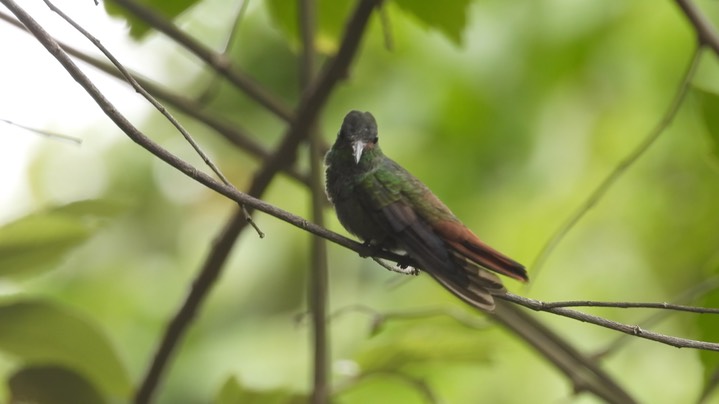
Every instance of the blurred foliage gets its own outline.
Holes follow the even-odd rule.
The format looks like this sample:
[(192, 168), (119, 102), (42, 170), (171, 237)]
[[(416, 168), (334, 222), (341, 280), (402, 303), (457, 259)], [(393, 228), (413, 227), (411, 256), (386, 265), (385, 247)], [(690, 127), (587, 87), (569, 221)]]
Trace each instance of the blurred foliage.
[[(137, 39), (142, 38), (154, 29), (132, 13), (112, 2), (107, 1), (103, 2), (105, 9), (109, 15), (120, 17), (128, 21), (130, 28), (130, 35)], [(198, 3), (198, 0), (174, 0), (170, 2), (159, 0), (140, 0), (139, 4), (150, 7), (153, 11), (157, 12), (164, 17), (170, 19), (174, 19), (189, 8)]]
[(217, 404), (233, 404), (256, 403), (279, 404), (299, 404), (307, 402), (307, 397), (279, 390), (269, 391), (253, 391), (242, 386), (235, 377), (229, 377), (222, 387), (214, 403)]
[[(696, 44), (691, 28), (672, 2), (608, 0), (449, 1), (445, 2), (395, 0), (384, 4), (390, 24), (384, 27), (374, 15), (356, 61), (322, 113), (318, 126), (329, 143), (349, 109), (370, 110), (377, 117), (384, 151), (424, 181), (485, 241), (528, 265), (548, 237), (614, 167), (660, 122)], [(1, 397), (12, 397), (29, 386), (66, 384), (106, 399), (128, 399), (133, 381), (141, 379), (168, 320), (185, 297), (193, 277), (234, 205), (162, 164), (118, 134), (118, 129), (79, 113), (67, 119), (88, 122), (82, 149), (62, 149), (50, 142), (38, 152), (28, 176), (37, 213), (0, 227), (0, 347)], [(528, 290), (507, 281), (510, 290), (544, 300), (667, 301), (717, 275), (719, 183), (716, 154), (719, 64), (706, 54), (695, 82), (703, 84), (658, 141), (568, 235)], [(265, 215), (255, 215), (267, 238), (243, 234), (224, 272), (175, 356), (157, 397), (157, 403), (236, 402), (268, 403), (300, 401), (308, 394), (311, 358), (307, 325), (295, 319), (305, 311), (309, 235)], [(426, 402), (430, 396), (444, 402), (597, 402), (588, 395), (573, 397), (572, 385), (527, 347), (495, 327), (485, 332), (464, 327), (447, 318), (389, 322), (372, 334), (366, 317), (346, 313), (330, 322), (334, 381), (338, 402)], [(641, 403), (693, 402), (718, 364), (717, 353), (682, 350), (633, 339), (603, 361), (607, 368)], [(251, 1), (229, 55), (234, 63), (289, 104), (296, 101), (299, 85), (295, 2)], [(336, 246), (330, 246), (330, 300), (333, 310), (361, 303), (381, 312), (448, 307), (475, 315), (426, 277), (403, 278)], [(202, 94), (214, 76), (168, 39), (127, 18), (132, 37), (149, 75), (185, 97)], [(174, 2), (144, 1), (212, 48), (219, 49), (230, 29), (236, 4), (218, 0)], [(286, 124), (224, 82), (203, 110), (244, 127), (268, 148), (276, 145)], [(238, 189), (246, 189), (262, 162), (237, 150), (207, 128), (177, 114)], [(325, 57), (335, 49), (354, 1), (319, 0), (318, 47)], [(618, 335), (577, 322), (541, 316), (585, 352), (600, 351)], [(159, 115), (142, 112), (131, 116), (156, 141), (200, 168), (203, 164)], [(671, 314), (655, 330), (684, 337), (717, 340), (717, 317)], [(310, 195), (299, 183), (278, 176), (263, 199), (300, 215), (308, 216)], [(635, 324), (649, 316), (645, 311), (597, 309), (596, 314)], [(685, 303), (717, 305), (715, 294)], [(384, 34), (393, 37), (394, 50), (384, 49)], [(128, 102), (146, 105), (128, 89)], [(107, 1), (110, 14), (126, 18)], [(331, 229), (342, 231), (332, 214)]]
[(105, 200), (85, 200), (49, 209), (24, 217), (0, 227), (0, 279), (20, 278), (35, 275), (41, 272), (53, 269), (63, 257), (92, 236), (96, 232), (100, 230), (102, 225), (122, 211), (122, 206), (118, 203)]
[[(79, 375), (72, 375), (67, 371), (31, 371), (19, 373), (12, 377), (16, 384), (12, 388), (13, 396), (28, 394), (39, 385), (46, 385), (49, 389), (53, 379), (58, 386), (65, 389), (76, 388), (85, 390), (87, 382), (81, 382), (81, 375), (103, 389), (108, 396), (122, 397), (127, 395), (131, 388), (127, 373), (103, 332), (97, 329), (97, 324), (65, 309), (58, 307), (53, 303), (40, 301), (18, 301), (0, 306), (0, 323), (4, 325), (0, 331), (0, 350), (22, 360), (25, 364), (62, 366)], [(77, 384), (64, 382), (65, 377), (75, 379)]]
[(698, 95), (701, 106), (702, 117), (706, 126), (709, 137), (715, 156), (719, 159), (719, 95), (709, 92), (696, 89), (695, 91)]
[(67, 368), (61, 367), (31, 367), (22, 369), (14, 374), (8, 382), (11, 392), (10, 403), (36, 403), (59, 404), (98, 404), (106, 402), (101, 393), (95, 390), (94, 386), (81, 376)]

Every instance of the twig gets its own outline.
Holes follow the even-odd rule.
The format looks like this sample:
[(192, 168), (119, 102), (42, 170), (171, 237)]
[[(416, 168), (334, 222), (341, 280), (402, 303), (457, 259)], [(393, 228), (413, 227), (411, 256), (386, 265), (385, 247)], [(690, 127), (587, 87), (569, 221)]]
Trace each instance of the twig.
[[(130, 73), (137, 82), (150, 93), (189, 116), (210, 127), (234, 145), (261, 160), (266, 160), (272, 155), (265, 147), (259, 143), (236, 123), (230, 123), (204, 112), (199, 104), (190, 99), (169, 91), (135, 73)], [(58, 42), (61, 48), (74, 57), (114, 77), (122, 79), (122, 75), (116, 68), (100, 59), (91, 56), (69, 45)], [(288, 175), (304, 184), (309, 185), (308, 177), (293, 167), (287, 167), (283, 169)], [(0, 12), (0, 19), (26, 32), (26, 28), (15, 19)]]
[[(206, 165), (216, 174), (225, 185), (231, 185), (229, 181), (201, 148), (190, 134), (170, 113), (166, 108), (144, 89), (104, 45), (96, 38), (48, 0), (43, 0), (50, 9), (56, 13), (90, 41), (96, 47), (102, 52), (121, 73), (125, 80), (152, 105), (175, 127), (201, 158)], [(244, 215), (246, 220), (256, 231), (261, 239), (265, 236), (254, 221), (247, 210), (241, 203), (240, 208)]]
[(599, 307), (622, 308), (643, 308), (658, 309), (697, 313), (704, 314), (719, 314), (719, 308), (706, 308), (661, 302), (612, 302), (594, 301), (578, 300), (576, 301), (565, 301), (549, 302), (543, 303), (543, 309), (549, 309), (563, 307)]
[(140, 4), (133, 0), (107, 0), (122, 7), (155, 29), (164, 34), (188, 50), (244, 92), (254, 100), (282, 119), (290, 122), (293, 117), (289, 108), (278, 98), (233, 65), (225, 56), (206, 47), (194, 38), (181, 30), (161, 15), (153, 10)]
[[(235, 16), (230, 32), (228, 35), (222, 54), (225, 58), (227, 55), (237, 34), (241, 20), (245, 16), (249, 0), (240, 0), (240, 4), (239, 9)], [(205, 105), (216, 95), (220, 87), (220, 82), (218, 74), (216, 72), (212, 76), (211, 80), (204, 92), (199, 95), (196, 100), (200, 104)]]
[(360, 304), (346, 306), (331, 313), (329, 317), (332, 320), (341, 316), (348, 312), (356, 312), (365, 313), (371, 317), (372, 323), (370, 334), (374, 335), (381, 326), (388, 321), (395, 320), (408, 320), (441, 316), (448, 317), (469, 328), (477, 330), (485, 330), (491, 325), (484, 321), (480, 321), (477, 316), (472, 316), (463, 311), (445, 308), (437, 308), (414, 310), (410, 310), (383, 312), (374, 309), (368, 306)]
[(709, 46), (719, 57), (719, 36), (714, 29), (713, 25), (691, 0), (674, 0), (689, 20), (695, 31), (700, 45), (704, 45)]
[(667, 110), (653, 130), (625, 157), (615, 167), (609, 174), (592, 192), (588, 197), (557, 229), (542, 247), (531, 268), (535, 279), (549, 256), (568, 233), (587, 213), (590, 209), (600, 201), (609, 190), (632, 165), (649, 149), (671, 123), (682, 105), (692, 79), (696, 71), (703, 48), (699, 46), (694, 51), (688, 66), (673, 98)]
[(543, 311), (589, 323), (638, 337), (651, 340), (679, 348), (689, 348), (714, 351), (719, 351), (719, 343), (706, 342), (671, 336), (645, 330), (635, 325), (629, 325), (592, 315), (561, 307), (551, 308), (546, 307), (547, 303), (537, 300), (523, 297), (509, 293), (505, 295), (499, 295), (495, 297), (512, 302), (536, 311)]
[(82, 143), (81, 139), (62, 134), (57, 133), (31, 127), (16, 123), (12, 121), (6, 119), (0, 118), (0, 122), (4, 122), (5, 123), (25, 130), (34, 133), (51, 138), (70, 142), (78, 145)]
[[(679, 295), (677, 298), (672, 300), (676, 302), (693, 301), (699, 297), (719, 287), (719, 277), (716, 276), (705, 280)], [(614, 351), (620, 348), (622, 344), (630, 340), (631, 336), (625, 334), (621, 334), (605, 347), (591, 355), (595, 358), (602, 358), (610, 354)], [(652, 314), (652, 315), (638, 323), (642, 327), (649, 327), (656, 324), (672, 312), (667, 311), (660, 311)]]
[(390, 52), (394, 50), (394, 42), (393, 37), (392, 26), (390, 18), (388, 9), (386, 5), (383, 5), (379, 10), (380, 19), (382, 28), (383, 36), (385, 47)]

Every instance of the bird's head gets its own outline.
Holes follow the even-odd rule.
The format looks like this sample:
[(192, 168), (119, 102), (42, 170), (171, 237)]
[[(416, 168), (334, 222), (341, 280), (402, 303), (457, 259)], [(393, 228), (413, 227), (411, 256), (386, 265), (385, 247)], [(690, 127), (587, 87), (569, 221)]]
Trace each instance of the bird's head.
[(356, 164), (359, 164), (362, 155), (365, 150), (374, 148), (378, 142), (378, 134), (377, 125), (375, 119), (371, 113), (352, 110), (345, 117), (342, 126), (338, 135), (338, 139), (352, 148), (353, 156)]

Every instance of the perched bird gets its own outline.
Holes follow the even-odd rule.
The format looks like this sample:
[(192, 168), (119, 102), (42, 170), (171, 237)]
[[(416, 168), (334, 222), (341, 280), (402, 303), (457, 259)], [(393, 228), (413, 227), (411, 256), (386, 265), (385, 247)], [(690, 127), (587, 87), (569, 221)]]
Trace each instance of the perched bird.
[(444, 203), (431, 192), (429, 188), (398, 164), (383, 154), (379, 146), (377, 123), (370, 112), (351, 111), (345, 117), (335, 143), (326, 155), (326, 190), (342, 225), (365, 242), (383, 249), (406, 252), (409, 258), (451, 292), (466, 302), (480, 309), (491, 311), (495, 306), (493, 295), (505, 293), (501, 280), (492, 271), (523, 281), (529, 280), (523, 266), (484, 243), (456, 217)]
[(428, 273), (448, 290), (476, 308), (488, 311), (491, 318), (517, 335), (565, 374), (578, 386), (582, 386), (608, 402), (617, 403), (635, 403), (634, 399), (595, 363), (523, 309), (502, 300), (494, 301), (493, 295), (506, 293), (500, 280), (492, 271), (523, 281), (528, 279), (523, 266), (485, 244), (465, 226), (456, 217), (425, 185), (396, 163), (384, 155), (379, 147), (376, 121), (369, 112), (350, 111), (345, 118), (336, 141), (326, 156), (326, 181), (327, 193), (343, 226), (369, 244), (389, 250), (403, 250), (417, 266)]

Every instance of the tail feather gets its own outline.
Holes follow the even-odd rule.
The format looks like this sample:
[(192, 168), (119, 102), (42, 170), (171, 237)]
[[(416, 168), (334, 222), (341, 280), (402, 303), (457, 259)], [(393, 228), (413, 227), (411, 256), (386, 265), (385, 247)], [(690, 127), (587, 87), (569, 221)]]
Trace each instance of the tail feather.
[(521, 281), (528, 281), (528, 276), (525, 267), (484, 243), (470, 230), (459, 221), (441, 221), (433, 224), (435, 230), (452, 249), (482, 267), (505, 275)]

